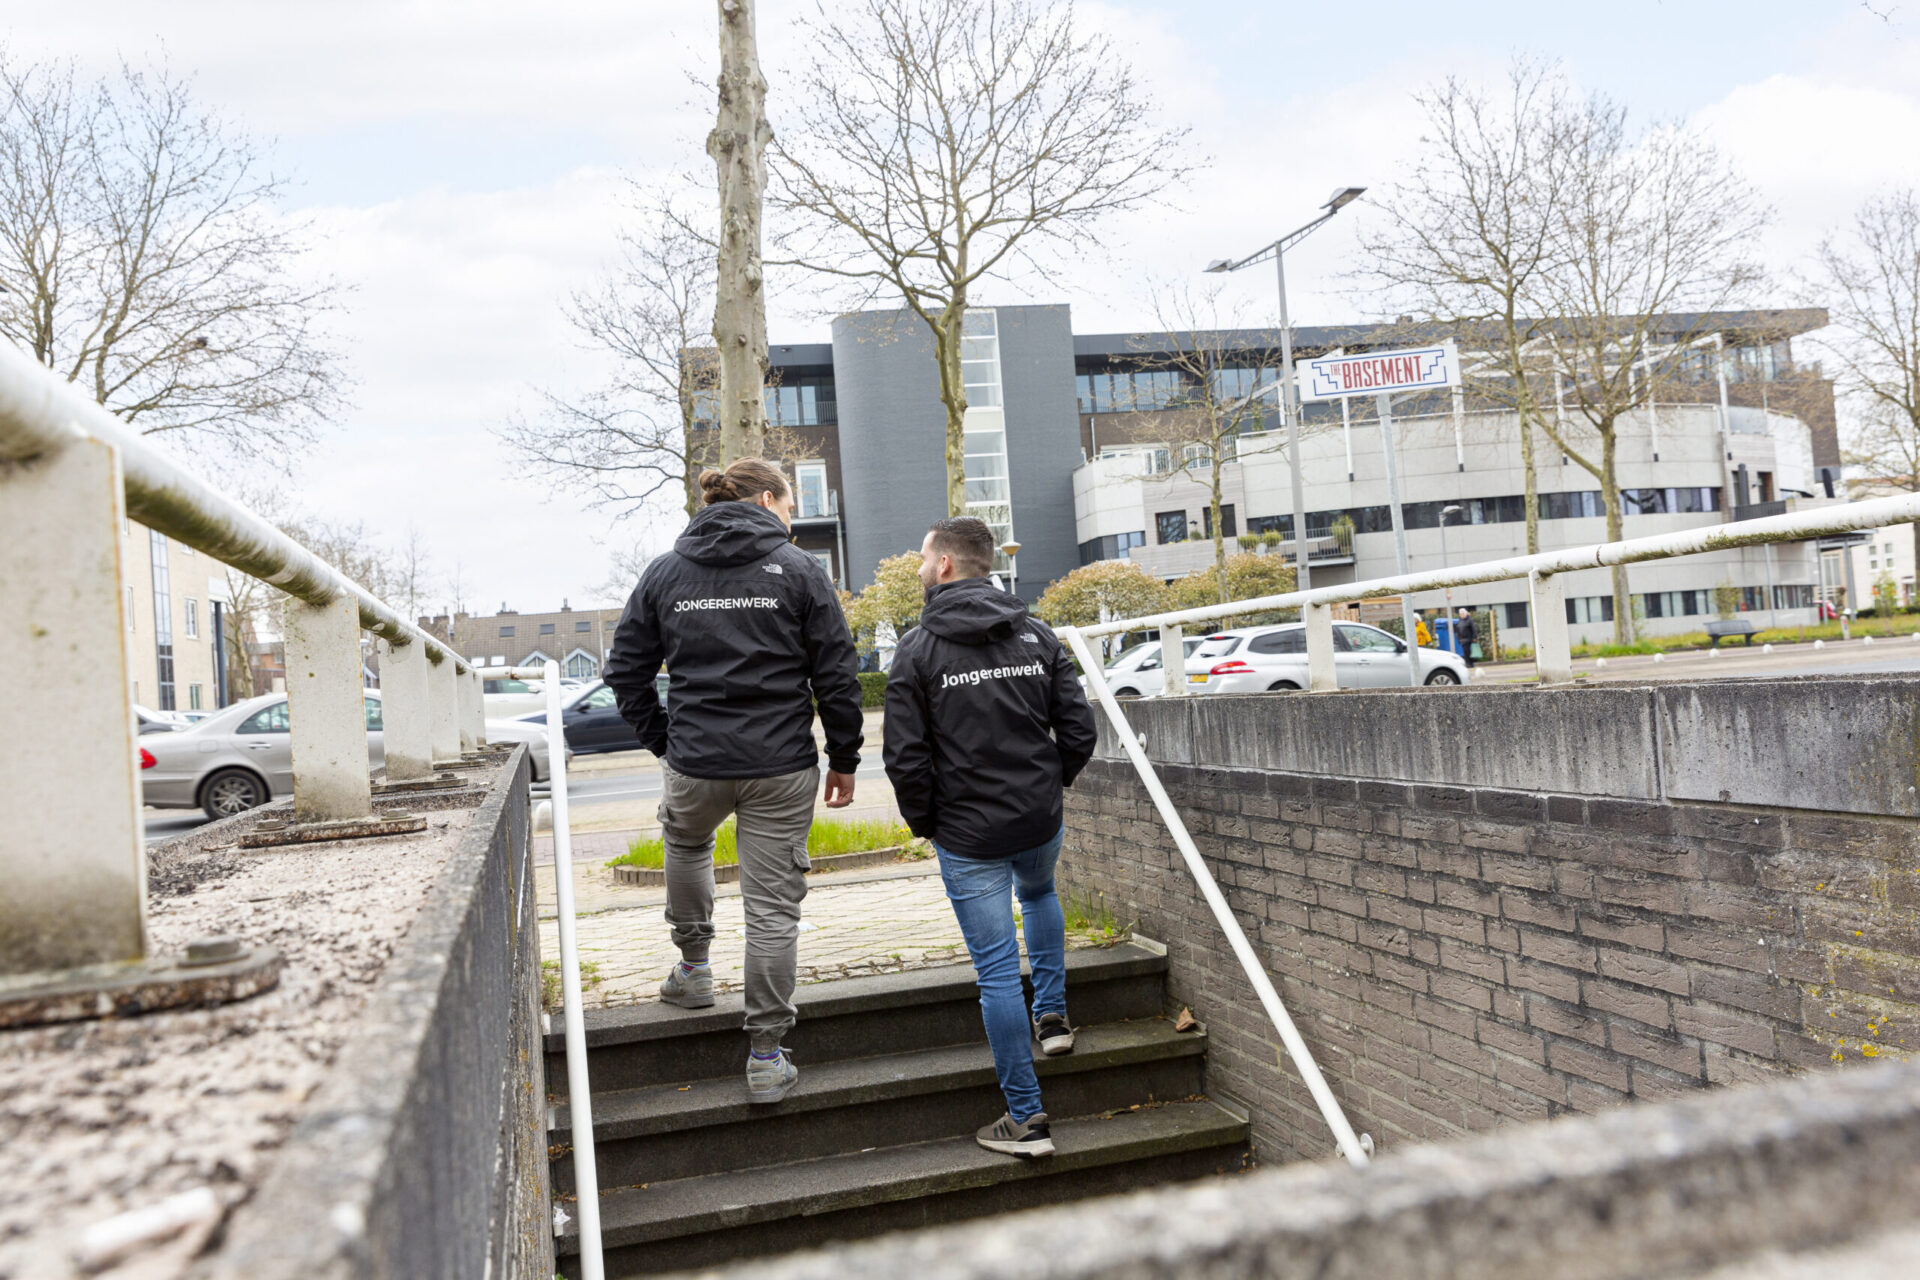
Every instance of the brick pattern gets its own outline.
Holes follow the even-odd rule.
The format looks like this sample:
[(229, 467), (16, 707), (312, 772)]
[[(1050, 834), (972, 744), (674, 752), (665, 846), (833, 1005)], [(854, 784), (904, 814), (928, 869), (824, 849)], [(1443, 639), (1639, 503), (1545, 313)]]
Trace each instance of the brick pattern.
[[(1444, 1138), (1514, 1120), (1533, 1120), (1865, 1058), (1902, 1057), (1920, 1046), (1920, 825), (1910, 820), (1411, 785), (1260, 771), (1160, 765), (1161, 778), (1356, 1127), (1383, 1142)], [(1068, 794), (1062, 885), (1079, 894), (1103, 895), (1109, 910), (1170, 947), (1172, 1000), (1191, 1005), (1210, 1030), (1210, 1082), (1252, 1108), (1256, 1137), (1267, 1160), (1329, 1155), (1332, 1140), (1273, 1031), (1139, 783), (1126, 763), (1096, 759)]]

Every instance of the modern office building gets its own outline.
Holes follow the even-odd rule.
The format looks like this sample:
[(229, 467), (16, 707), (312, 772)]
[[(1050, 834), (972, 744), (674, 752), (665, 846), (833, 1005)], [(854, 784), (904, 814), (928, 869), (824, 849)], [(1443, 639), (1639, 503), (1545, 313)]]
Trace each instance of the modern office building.
[[(1183, 466), (1176, 420), (1193, 374), (1174, 367), (1181, 352), (1216, 353), (1222, 388), (1243, 395), (1275, 381), (1277, 332), (1074, 334), (1066, 305), (980, 308), (968, 313), (964, 357), (968, 507), (1021, 549), (1005, 568), (1028, 600), (1078, 564), (1126, 556), (1168, 579), (1204, 566), (1209, 550), (1190, 536), (1209, 527), (1205, 466)], [(1673, 332), (1724, 346), (1725, 410), (1722, 405), (1719, 346), (1700, 341), (1687, 353), (1688, 375), (1665, 383), (1654, 407), (1628, 415), (1621, 429), (1619, 472), (1628, 537), (1784, 511), (1791, 504), (1825, 501), (1840, 464), (1830, 381), (1793, 357), (1792, 339), (1826, 323), (1818, 309), (1674, 317)], [(857, 592), (883, 557), (916, 549), (928, 522), (945, 512), (944, 419), (930, 334), (910, 312), (855, 312), (834, 321), (831, 343), (772, 347), (771, 418), (805, 435), (807, 454), (792, 464), (798, 495), (797, 542), (821, 557), (837, 581)], [(1394, 444), (1413, 568), (1517, 554), (1526, 548), (1517, 418), (1495, 407), (1442, 396), (1396, 408)], [(1317, 582), (1383, 577), (1395, 570), (1380, 432), (1370, 398), (1308, 406), (1301, 451)], [(1817, 547), (1731, 553), (1633, 569), (1634, 605), (1654, 631), (1694, 628), (1732, 598), (1790, 623), (1811, 609), (1822, 588)], [(1277, 411), (1251, 414), (1222, 468), (1222, 526), (1228, 534), (1291, 533), (1290, 471)], [(1542, 549), (1605, 540), (1598, 481), (1542, 438), (1535, 440)], [(1601, 638), (1612, 618), (1606, 572), (1571, 582), (1576, 637)], [(1297, 328), (1297, 358), (1392, 343), (1368, 327)], [(1524, 589), (1514, 584), (1456, 592), (1453, 603), (1498, 606), (1500, 622), (1526, 644)]]

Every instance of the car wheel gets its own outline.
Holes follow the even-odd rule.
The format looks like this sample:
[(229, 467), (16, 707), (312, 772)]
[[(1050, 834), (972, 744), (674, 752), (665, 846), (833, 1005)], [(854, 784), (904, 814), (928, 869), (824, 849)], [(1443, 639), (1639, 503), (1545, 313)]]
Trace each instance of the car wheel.
[(1290, 692), (1297, 691), (1302, 687), (1292, 681), (1280, 680), (1275, 682), (1268, 687), (1268, 692)]
[(1113, 691), (1113, 696), (1117, 699), (1137, 699), (1141, 697), (1140, 691), (1132, 687), (1128, 687)]
[(215, 820), (227, 818), (267, 803), (270, 798), (266, 786), (257, 776), (240, 769), (226, 769), (213, 774), (202, 786), (199, 797), (201, 807)]
[(1431, 673), (1424, 683), (1431, 686), (1457, 685), (1461, 683), (1460, 678), (1449, 668), (1440, 668)]

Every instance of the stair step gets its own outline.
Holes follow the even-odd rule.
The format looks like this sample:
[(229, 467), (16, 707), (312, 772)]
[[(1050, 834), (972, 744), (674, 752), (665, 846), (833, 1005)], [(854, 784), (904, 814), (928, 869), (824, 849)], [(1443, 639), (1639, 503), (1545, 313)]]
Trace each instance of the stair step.
[[(934, 1046), (974, 1043), (981, 1035), (977, 986), (971, 965), (954, 965), (800, 986), (794, 997), (799, 1019), (786, 1041), (799, 1062), (816, 1064)], [(743, 1000), (738, 993), (720, 997), (712, 1009), (692, 1011), (657, 1003), (587, 1011), (584, 1024), (595, 1093), (732, 1076), (744, 1069)], [(1069, 951), (1067, 957), (1069, 1009), (1076, 1022), (1101, 1024), (1162, 1014), (1165, 955), (1130, 942), (1110, 948)], [(548, 1091), (557, 1097), (565, 1093), (564, 1034), (556, 1018), (546, 1038)]]
[[(853, 1152), (884, 1143), (894, 1145), (960, 1135), (992, 1120), (1003, 1108), (990, 1050), (980, 1037), (976, 1016), (976, 1043), (813, 1065), (801, 1061), (800, 1081), (778, 1106), (755, 1106), (746, 1099), (743, 1060), (723, 1078), (594, 1094), (596, 1158), (603, 1189), (646, 1179), (653, 1182)], [(1034, 1052), (1048, 1107), (1063, 1115), (1091, 1114), (1144, 1101), (1183, 1098), (1202, 1092), (1205, 1032), (1176, 1033), (1170, 1020), (1155, 1018), (1080, 1027), (1075, 1052), (1051, 1059)], [(549, 1135), (554, 1189), (566, 1195), (573, 1192), (570, 1111), (563, 1103), (552, 1108)]]
[[(1031, 1162), (988, 1152), (966, 1137), (885, 1147), (782, 1165), (659, 1182), (605, 1193), (599, 1202), (608, 1275), (631, 1276), (712, 1265), (732, 1259), (1124, 1190), (1241, 1167), (1249, 1134), (1247, 1123), (1204, 1098), (1053, 1123), (1056, 1156)], [(577, 1275), (577, 1218), (556, 1241), (566, 1275)]]

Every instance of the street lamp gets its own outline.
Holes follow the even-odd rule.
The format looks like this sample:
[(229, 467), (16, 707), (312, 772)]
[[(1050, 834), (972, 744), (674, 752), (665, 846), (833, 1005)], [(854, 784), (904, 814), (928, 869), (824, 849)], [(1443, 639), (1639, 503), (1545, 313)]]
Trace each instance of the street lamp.
[[(1441, 543), (1442, 570), (1448, 569), (1449, 565), (1445, 531), (1450, 517), (1463, 514), (1463, 508), (1456, 504), (1449, 504), (1441, 509), (1439, 516), (1440, 539)], [(1451, 595), (1451, 585), (1445, 587), (1445, 609), (1449, 625), (1448, 631), (1450, 647), (1456, 638), (1454, 628), (1457, 624), (1454, 617)]]
[(1009, 541), (1001, 546), (1000, 550), (1007, 557), (1009, 564), (1010, 591), (1017, 596), (1017, 554), (1020, 548), (1021, 544), (1016, 541)]
[(1298, 590), (1311, 587), (1306, 536), (1304, 490), (1299, 454), (1298, 399), (1294, 378), (1291, 331), (1284, 268), (1284, 252), (1313, 232), (1360, 196), (1367, 188), (1351, 186), (1337, 189), (1322, 207), (1325, 213), (1249, 256), (1237, 260), (1221, 259), (1210, 262), (1205, 271), (1212, 273), (1230, 272), (1265, 261), (1270, 254), (1275, 264), (1278, 289), (1282, 366), (1281, 407), (1288, 427), (1288, 445), (1292, 474), (1293, 528)]

